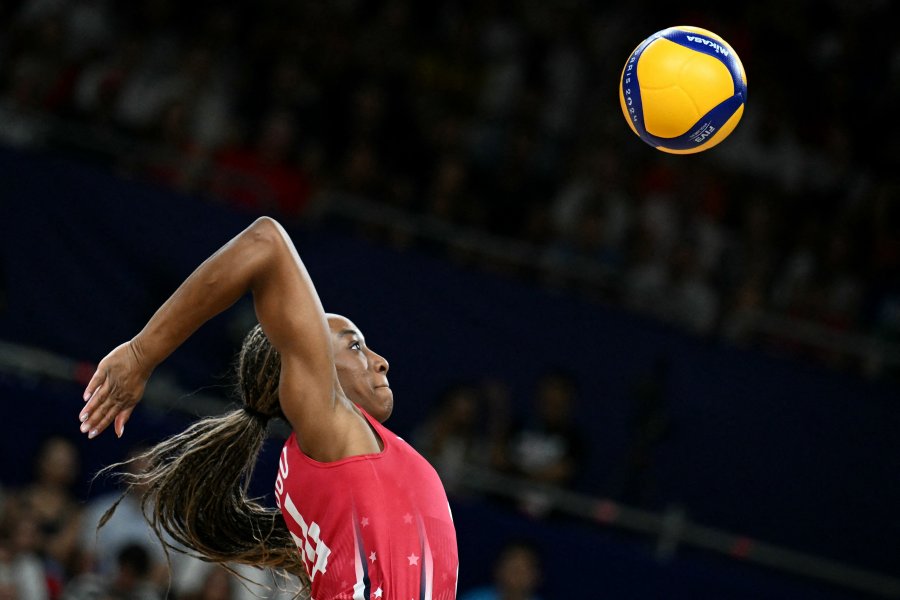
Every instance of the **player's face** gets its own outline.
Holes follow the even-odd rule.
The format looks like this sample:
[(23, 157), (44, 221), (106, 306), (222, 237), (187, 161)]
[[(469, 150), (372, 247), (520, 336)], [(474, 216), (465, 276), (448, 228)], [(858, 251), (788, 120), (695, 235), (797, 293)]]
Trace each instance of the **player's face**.
[(388, 361), (368, 347), (360, 330), (348, 319), (339, 315), (329, 314), (328, 321), (331, 332), (335, 364), (339, 381), (344, 392), (348, 398), (364, 409), (375, 418), (381, 422), (385, 421), (391, 414), (393, 406), (393, 394), (388, 382), (387, 375), (389, 368)]

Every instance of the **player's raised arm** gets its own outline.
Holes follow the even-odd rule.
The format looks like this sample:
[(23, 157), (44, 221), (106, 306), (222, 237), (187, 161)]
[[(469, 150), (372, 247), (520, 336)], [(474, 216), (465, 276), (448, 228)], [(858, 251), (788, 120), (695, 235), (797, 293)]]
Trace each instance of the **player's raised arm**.
[[(333, 424), (337, 385), (328, 326), (313, 284), (290, 239), (278, 223), (268, 218), (260, 218), (202, 263), (157, 311), (138, 335), (115, 349), (100, 362), (85, 391), (86, 404), (81, 413), (82, 431), (94, 438), (114, 421), (116, 433), (120, 436), (133, 409), (143, 394), (145, 383), (154, 369), (206, 321), (227, 308), (249, 291), (253, 294), (254, 305), (262, 328), (282, 357), (282, 378), (280, 395), (291, 400), (282, 402), (282, 408), (293, 425), (301, 421), (316, 424), (307, 437), (327, 437)], [(314, 446), (318, 440), (307, 439)]]

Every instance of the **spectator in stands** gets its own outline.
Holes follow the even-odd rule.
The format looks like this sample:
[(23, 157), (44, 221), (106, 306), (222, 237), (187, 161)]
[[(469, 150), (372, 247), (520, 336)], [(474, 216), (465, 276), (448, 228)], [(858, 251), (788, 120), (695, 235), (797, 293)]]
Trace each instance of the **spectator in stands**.
[(233, 575), (220, 565), (204, 562), (196, 558), (182, 563), (172, 582), (172, 590), (180, 600), (296, 600), (295, 592), (298, 588), (297, 581), (288, 579), (283, 575), (276, 575), (270, 570), (263, 570), (245, 565), (229, 565), (236, 570), (237, 575)]
[(211, 565), (202, 579), (198, 588), (194, 590), (188, 591), (182, 594), (182, 600), (237, 600), (237, 596), (235, 588), (235, 582), (232, 575), (225, 569), (217, 565)]
[(549, 508), (550, 500), (546, 493), (546, 486), (565, 488), (573, 486), (582, 470), (587, 450), (581, 429), (574, 419), (577, 385), (571, 374), (564, 370), (552, 369), (544, 373), (537, 382), (534, 400), (534, 412), (521, 422), (512, 425), (494, 457), (496, 466), (503, 471), (522, 477), (528, 481), (539, 486), (520, 499), (522, 509), (536, 516), (545, 515)]
[(57, 579), (52, 579), (45, 569), (43, 562), (37, 553), (40, 548), (39, 531), (34, 520), (20, 515), (17, 519), (0, 519), (0, 600), (50, 600), (57, 597), (61, 582)]
[(525, 541), (513, 541), (506, 544), (499, 555), (494, 566), (493, 583), (488, 585), (465, 592), (460, 595), (460, 600), (540, 600), (537, 591), (541, 581), (541, 561), (536, 548), (533, 544)]
[(671, 282), (666, 295), (666, 300), (669, 306), (665, 313), (667, 320), (689, 332), (702, 336), (712, 335), (719, 320), (720, 303), (718, 292), (712, 284), (709, 273), (700, 261), (695, 248), (688, 244), (679, 244), (673, 251), (670, 261)]
[(415, 446), (437, 470), (449, 495), (458, 491), (464, 476), (466, 465), (479, 463), (486, 454), (479, 426), (483, 421), (479, 414), (481, 402), (477, 387), (469, 384), (456, 384), (445, 390), (436, 404), (434, 411), (420, 427), (413, 438)]
[(620, 291), (624, 305), (629, 310), (660, 319), (664, 318), (668, 308), (666, 292), (670, 285), (670, 276), (666, 254), (660, 250), (653, 233), (649, 228), (641, 226), (634, 233), (630, 241), (629, 261), (625, 270)]
[(67, 586), (63, 595), (63, 600), (162, 600), (162, 595), (149, 578), (151, 565), (150, 557), (143, 545), (131, 544), (120, 549), (117, 556), (117, 569), (109, 575), (101, 575), (90, 573), (77, 577)]
[(215, 194), (228, 199), (236, 205), (253, 211), (272, 212), (289, 217), (295, 218), (303, 212), (309, 201), (311, 193), (310, 182), (299, 168), (298, 153), (298, 137), (300, 133), (296, 119), (291, 113), (283, 110), (271, 110), (260, 124), (260, 131), (249, 143), (223, 149), (216, 158), (216, 168), (212, 182), (212, 190)]
[(34, 480), (16, 493), (11, 502), (9, 517), (14, 520), (32, 519), (36, 522), (39, 532), (40, 546), (37, 552), (57, 569), (67, 573), (74, 570), (78, 547), (78, 532), (80, 523), (81, 509), (71, 487), (80, 475), (78, 454), (74, 444), (62, 437), (51, 437), (42, 444), (36, 462)]
[[(95, 572), (106, 577), (112, 576), (119, 567), (119, 556), (122, 550), (129, 546), (141, 546), (147, 555), (148, 570), (152, 580), (159, 584), (164, 584), (168, 579), (167, 561), (161, 545), (144, 519), (140, 503), (145, 489), (136, 485), (128, 494), (121, 498), (117, 510), (101, 529), (97, 527), (103, 514), (120, 498), (120, 491), (115, 491), (93, 498), (85, 507), (80, 534), (80, 542), (86, 555), (86, 561), (91, 564)], [(146, 461), (137, 460), (128, 463), (128, 472), (136, 474), (142, 472), (146, 467)], [(129, 459), (139, 456), (144, 451), (139, 446), (128, 453)]]

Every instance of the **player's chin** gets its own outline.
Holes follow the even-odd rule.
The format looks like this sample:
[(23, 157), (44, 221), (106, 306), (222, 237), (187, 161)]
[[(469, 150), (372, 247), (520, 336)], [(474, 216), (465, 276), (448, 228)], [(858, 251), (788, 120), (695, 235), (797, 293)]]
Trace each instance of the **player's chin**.
[(383, 422), (389, 418), (393, 410), (393, 406), (394, 402), (393, 397), (393, 392), (389, 387), (384, 386), (375, 388), (374, 393), (375, 391), (374, 405), (378, 407), (377, 414), (373, 415), (381, 422)]

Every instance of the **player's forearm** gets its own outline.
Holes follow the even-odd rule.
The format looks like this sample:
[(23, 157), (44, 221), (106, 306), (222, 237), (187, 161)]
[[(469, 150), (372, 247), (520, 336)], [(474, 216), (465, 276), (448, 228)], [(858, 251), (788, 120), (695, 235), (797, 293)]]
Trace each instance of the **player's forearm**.
[(262, 277), (271, 262), (272, 255), (278, 251), (278, 239), (273, 232), (276, 226), (269, 219), (259, 219), (231, 240), (201, 264), (156, 312), (141, 331), (132, 341), (132, 347), (142, 366), (149, 372), (166, 358), (206, 321), (225, 310), (253, 288), (254, 283)]

